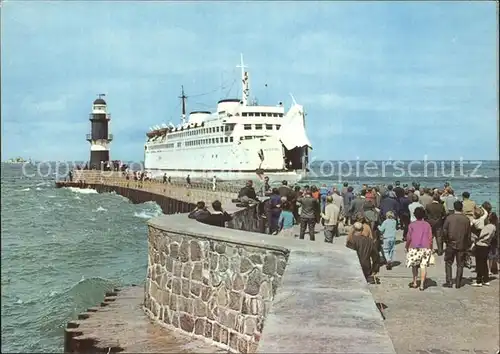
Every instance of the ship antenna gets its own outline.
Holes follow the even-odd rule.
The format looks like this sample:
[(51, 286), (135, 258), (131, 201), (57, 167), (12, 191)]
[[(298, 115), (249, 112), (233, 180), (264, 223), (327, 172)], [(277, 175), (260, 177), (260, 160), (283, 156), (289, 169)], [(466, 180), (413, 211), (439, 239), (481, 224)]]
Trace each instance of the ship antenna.
[(181, 89), (181, 96), (178, 97), (182, 100), (182, 115), (181, 113), (182, 124), (185, 124), (186, 116), (186, 101), (187, 97), (185, 94), (184, 89), (182, 84)]
[(245, 71), (245, 68), (247, 68), (244, 64), (243, 58), (243, 54), (242, 53), (240, 54), (241, 58), (240, 65), (236, 66), (241, 69), (242, 90), (242, 103), (245, 107), (247, 105), (249, 96), (249, 81), (248, 72)]
[(293, 104), (296, 105), (297, 105), (297, 103), (292, 93), (290, 93), (290, 95), (292, 99)]

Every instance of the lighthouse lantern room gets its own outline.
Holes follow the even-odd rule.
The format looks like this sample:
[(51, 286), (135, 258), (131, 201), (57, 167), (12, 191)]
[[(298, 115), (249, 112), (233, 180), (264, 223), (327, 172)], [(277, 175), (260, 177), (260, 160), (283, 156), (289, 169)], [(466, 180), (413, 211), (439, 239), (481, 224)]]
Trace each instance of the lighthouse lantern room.
[(107, 169), (110, 164), (109, 144), (113, 138), (112, 134), (109, 134), (109, 128), (110, 114), (107, 113), (107, 105), (104, 99), (103, 100), (104, 94), (99, 94), (97, 99), (93, 102), (92, 111), (89, 118), (91, 125), (91, 133), (86, 136), (87, 140), (90, 144), (90, 156), (89, 169)]

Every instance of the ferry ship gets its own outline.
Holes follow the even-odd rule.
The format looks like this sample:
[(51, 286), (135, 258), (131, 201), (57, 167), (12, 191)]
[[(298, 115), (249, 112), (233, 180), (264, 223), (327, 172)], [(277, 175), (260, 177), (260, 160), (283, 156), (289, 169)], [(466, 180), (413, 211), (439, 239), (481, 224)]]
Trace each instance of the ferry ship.
[(305, 115), (303, 106), (296, 103), (292, 95), (293, 104), (286, 113), (282, 101), (275, 105), (258, 105), (255, 101), (249, 102), (250, 91), (249, 76), (241, 54), (241, 63), (236, 67), (241, 68), (242, 97), (219, 100), (215, 111), (193, 111), (186, 115), (186, 97), (182, 88), (182, 100), (181, 123), (177, 125), (171, 123), (151, 128), (147, 133), (144, 155), (145, 170), (155, 177), (166, 175), (174, 178), (211, 179), (215, 178), (220, 181), (234, 181), (268, 177), (273, 181), (286, 180), (293, 183), (303, 179), (307, 173), (309, 151), (312, 147), (305, 130)]

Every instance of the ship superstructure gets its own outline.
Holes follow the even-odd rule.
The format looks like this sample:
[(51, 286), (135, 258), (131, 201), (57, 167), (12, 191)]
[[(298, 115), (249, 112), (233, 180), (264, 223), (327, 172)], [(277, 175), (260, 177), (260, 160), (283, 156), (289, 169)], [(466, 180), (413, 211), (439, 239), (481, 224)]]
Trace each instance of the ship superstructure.
[(260, 178), (267, 176), (274, 180), (286, 180), (294, 182), (303, 178), (307, 171), (308, 153), (311, 146), (305, 130), (304, 108), (294, 101), (287, 113), (281, 102), (274, 106), (259, 105), (249, 102), (249, 73), (245, 69), (242, 55), (240, 63), (242, 87), (242, 97), (235, 99), (223, 99), (219, 101), (215, 112), (205, 111), (194, 111), (186, 115), (186, 97), (182, 89), (182, 105), (181, 124), (175, 125), (171, 123), (151, 128), (147, 135), (145, 146), (145, 169), (155, 176), (166, 174), (172, 177), (211, 178), (215, 177), (219, 180), (235, 180)]

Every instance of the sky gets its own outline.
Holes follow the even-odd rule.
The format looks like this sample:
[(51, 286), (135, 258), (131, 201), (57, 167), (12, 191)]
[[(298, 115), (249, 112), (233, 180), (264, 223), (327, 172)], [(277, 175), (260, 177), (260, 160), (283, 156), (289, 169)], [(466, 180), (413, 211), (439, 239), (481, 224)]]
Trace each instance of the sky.
[(246, 2), (33, 1), (3, 0), (1, 7), (2, 160), (18, 156), (39, 160), (80, 161), (89, 159), (90, 148), (84, 137), (90, 130), (89, 114), (92, 102), (99, 93), (105, 93), (111, 119), (110, 132), (115, 135), (110, 149), (112, 159), (141, 161), (143, 157), (145, 134), (151, 126), (180, 121), (180, 91), (183, 84), (187, 95), (187, 110), (214, 110), (218, 99), (241, 97), (238, 65), (241, 52), (249, 68), (251, 95), (261, 103), (273, 105), (282, 100), (288, 110), (291, 103), (290, 92), (305, 108), (307, 133), (313, 145), (311, 156), (314, 160), (373, 159), (489, 159), (498, 159), (498, 36), (496, 2), (340, 2), (266, 2), (262, 1)]

